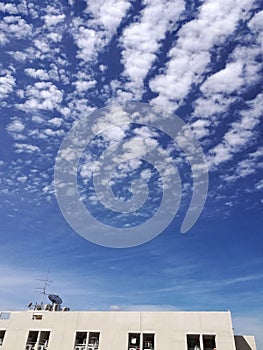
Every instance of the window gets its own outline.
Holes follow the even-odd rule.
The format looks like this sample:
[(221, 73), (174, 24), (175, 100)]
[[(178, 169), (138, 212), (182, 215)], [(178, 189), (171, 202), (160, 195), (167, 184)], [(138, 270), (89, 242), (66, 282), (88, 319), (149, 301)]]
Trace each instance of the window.
[(28, 350), (36, 350), (34, 349), (40, 350), (44, 350), (48, 349), (49, 338), (50, 336), (50, 331), (29, 331), (25, 349)]
[(89, 332), (88, 349), (89, 350), (95, 350), (99, 348), (99, 341), (100, 333), (98, 332)]
[(39, 339), (38, 344), (38, 350), (43, 350), (48, 348), (49, 339), (50, 335), (50, 331), (42, 331), (41, 330)]
[(37, 343), (39, 331), (29, 331), (28, 337), (27, 340), (25, 349), (28, 350), (32, 350), (35, 346)]
[(0, 346), (4, 345), (3, 344), (4, 339), (6, 331), (4, 330), (0, 330)]
[(204, 350), (212, 350), (216, 348), (215, 335), (203, 335), (203, 338)]
[(187, 349), (190, 350), (200, 350), (200, 335), (194, 334), (193, 335), (189, 334), (188, 336), (187, 334)]
[(128, 350), (140, 350), (140, 333), (129, 333), (128, 344)]
[[(141, 334), (139, 333), (129, 333), (128, 338), (128, 350), (139, 350), (143, 349), (144, 350), (154, 350), (155, 343), (154, 340), (155, 334), (151, 333), (143, 333), (141, 338)], [(141, 343), (142, 340), (142, 345)]]
[(41, 313), (33, 313), (33, 317), (32, 315), (33, 320), (42, 320), (43, 314)]
[(10, 318), (10, 312), (0, 312), (0, 319), (2, 320), (6, 320)]
[(143, 334), (143, 350), (154, 350), (154, 334)]
[[(74, 350), (95, 350), (99, 349), (99, 346), (100, 332), (93, 332), (81, 331), (77, 331), (76, 334), (75, 341)], [(88, 342), (87, 340), (88, 338)]]
[(74, 349), (77, 350), (84, 350), (86, 349), (87, 337), (87, 332), (82, 332), (83, 331), (79, 332), (76, 332), (75, 343)]

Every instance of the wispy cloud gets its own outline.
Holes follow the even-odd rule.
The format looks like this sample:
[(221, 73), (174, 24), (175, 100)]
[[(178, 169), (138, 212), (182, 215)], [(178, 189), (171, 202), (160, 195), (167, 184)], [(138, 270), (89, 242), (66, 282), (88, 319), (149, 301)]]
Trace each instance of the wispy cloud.
[(240, 120), (233, 122), (226, 134), (225, 134), (221, 143), (213, 148), (210, 152), (210, 162), (215, 164), (216, 166), (222, 162), (228, 161), (233, 157), (235, 153), (240, 152), (247, 144), (255, 139), (255, 135), (252, 130), (260, 123), (262, 110), (261, 109), (261, 103), (263, 96), (262, 94), (258, 94), (255, 99), (246, 103), (250, 108), (240, 112), (241, 116)]
[(128, 81), (124, 85), (119, 87), (120, 98), (122, 95), (122, 89), (132, 93), (133, 97), (137, 100), (141, 98), (144, 91), (144, 81), (152, 66), (157, 57), (157, 55), (166, 36), (173, 28), (177, 20), (184, 9), (184, 1), (150, 1), (146, 0), (143, 2), (144, 8), (141, 12), (140, 18), (126, 27), (120, 39), (119, 40), (123, 49), (121, 53), (122, 57), (121, 61), (124, 66), (124, 70), (122, 74)]
[(16, 86), (16, 80), (14, 76), (14, 68), (10, 67), (9, 69), (3, 70), (0, 71), (0, 99), (4, 99), (6, 97), (13, 91), (15, 86)]
[(243, 2), (242, 8), (236, 5), (236, 1), (205, 1), (201, 6), (197, 18), (185, 24), (180, 30), (178, 34), (178, 39), (175, 46), (169, 52), (169, 60), (163, 73), (157, 76), (150, 81), (150, 88), (159, 95), (151, 102), (161, 105), (165, 108), (173, 102), (173, 110), (176, 110), (176, 106), (182, 103), (184, 99), (188, 94), (193, 84), (197, 85), (203, 80), (204, 76), (209, 68), (208, 66), (211, 61), (212, 51), (215, 45), (223, 45), (225, 41), (236, 29), (239, 22), (247, 17), (253, 1), (249, 0)]

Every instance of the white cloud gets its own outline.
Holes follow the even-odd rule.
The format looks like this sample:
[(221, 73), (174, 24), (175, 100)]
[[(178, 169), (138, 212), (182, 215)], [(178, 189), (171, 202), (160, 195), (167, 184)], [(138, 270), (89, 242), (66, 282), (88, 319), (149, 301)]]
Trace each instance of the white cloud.
[(92, 14), (94, 19), (93, 23), (95, 24), (102, 25), (111, 37), (115, 33), (123, 18), (127, 11), (130, 7), (130, 2), (125, 0), (87, 0), (87, 7), (86, 11)]
[(132, 92), (125, 91), (123, 90), (124, 88), (120, 82), (116, 80), (112, 81), (111, 80), (110, 85), (111, 89), (115, 95), (111, 96), (110, 97), (110, 101), (113, 103), (118, 103), (123, 104), (129, 102), (134, 101), (134, 96)]
[(102, 49), (105, 45), (105, 43), (103, 40), (103, 35), (95, 30), (89, 28), (85, 28), (83, 25), (79, 25), (79, 27), (75, 20), (74, 22), (76, 29), (74, 27), (74, 34), (75, 42), (78, 48), (78, 52), (77, 57), (81, 59), (86, 62), (87, 61), (91, 61), (97, 57), (98, 51)]
[(259, 11), (254, 15), (248, 24), (248, 26), (251, 30), (252, 32), (257, 33), (258, 37), (257, 38), (257, 42), (261, 47), (262, 50), (263, 42), (263, 11)]
[[(250, 46), (237, 46), (230, 57), (226, 67), (212, 75), (201, 85), (200, 90), (204, 95), (195, 101), (195, 109), (192, 115), (202, 118), (209, 118), (211, 125), (219, 121), (219, 115), (227, 111), (232, 103), (235, 102), (239, 95), (250, 88), (250, 86), (259, 82), (260, 78), (261, 63), (256, 59), (260, 53), (260, 47), (252, 45)], [(212, 116), (217, 114), (217, 118), (213, 120)]]
[(209, 130), (210, 122), (209, 120), (202, 119), (198, 119), (191, 123), (191, 128), (195, 135), (197, 139), (201, 139), (208, 134), (209, 134)]
[(43, 17), (45, 22), (48, 27), (52, 27), (58, 24), (59, 23), (63, 22), (65, 19), (65, 14), (52, 15), (48, 14)]
[(129, 1), (121, 0), (104, 0), (96, 1), (92, 0), (87, 2), (86, 12), (92, 15), (92, 19), (87, 20), (76, 18), (72, 21), (71, 29), (76, 44), (78, 48), (78, 52), (77, 57), (86, 62), (90, 62), (97, 59), (98, 53), (103, 50), (110, 41), (117, 29), (130, 6)]
[(37, 82), (32, 86), (28, 86), (25, 93), (27, 100), (22, 104), (18, 104), (17, 107), (23, 110), (37, 110), (41, 109), (46, 110), (50, 110), (59, 109), (61, 101), (62, 101), (63, 95), (62, 91), (58, 89), (55, 85), (50, 82)]
[(53, 126), (58, 127), (58, 128), (61, 127), (62, 123), (63, 125), (63, 119), (58, 117), (56, 117), (51, 119), (47, 122)]
[(158, 145), (158, 141), (153, 139), (145, 139), (141, 137), (135, 137), (125, 142), (123, 146), (124, 151), (123, 155), (123, 159), (124, 159), (129, 155), (134, 155), (134, 158), (143, 159), (150, 150), (155, 149)]
[(153, 312), (160, 311), (175, 311), (180, 310), (175, 305), (171, 305), (161, 304), (160, 305), (156, 304), (135, 304), (131, 305), (127, 304), (128, 305), (111, 305), (110, 308), (111, 310), (116, 311), (120, 310), (123, 311), (155, 311)]
[(7, 131), (11, 133), (18, 133), (22, 132), (25, 128), (25, 126), (23, 122), (19, 119), (18, 118), (14, 118), (11, 123), (10, 122), (7, 126)]
[(143, 127), (137, 128), (134, 130), (134, 135), (135, 133), (138, 137), (139, 136), (144, 139), (146, 138), (153, 137), (158, 137), (158, 133), (154, 130), (149, 128), (150, 127), (144, 126)]
[(55, 130), (55, 131), (49, 128), (48, 128), (44, 130), (43, 133), (48, 136), (56, 137), (64, 135), (64, 130), (60, 129), (61, 130)]
[[(26, 61), (26, 60), (28, 56), (25, 52), (19, 51), (10, 51), (9, 53), (11, 57), (20, 62), (22, 62)], [(1, 41), (1, 33), (0, 35), (0, 43)]]
[(16, 84), (16, 80), (14, 76), (13, 77), (13, 72), (10, 70), (5, 70), (0, 72), (1, 76), (0, 77), (0, 98), (2, 99), (8, 96), (13, 90)]
[(76, 86), (76, 90), (78, 93), (85, 92), (92, 88), (96, 85), (96, 80), (89, 80), (91, 81), (85, 80), (79, 80), (75, 82), (72, 84)]
[(36, 123), (40, 124), (46, 121), (40, 116), (38, 115), (33, 115), (32, 117), (32, 121)]
[(230, 62), (225, 68), (209, 77), (201, 87), (201, 91), (207, 95), (223, 92), (227, 94), (232, 92), (241, 87), (243, 83), (242, 74), (243, 66), (242, 62)]
[(49, 44), (42, 39), (37, 39), (33, 41), (35, 42), (34, 43), (37, 49), (41, 51), (41, 53), (48, 53), (50, 51), (50, 47)]
[(197, 18), (185, 24), (178, 33), (179, 36), (175, 46), (169, 52), (169, 61), (164, 72), (150, 81), (150, 88), (159, 95), (151, 101), (154, 103), (165, 106), (171, 100), (180, 104), (184, 98), (190, 91), (192, 85), (199, 82), (211, 58), (211, 51), (215, 44), (222, 45), (229, 35), (231, 35), (238, 25), (239, 20), (246, 17), (249, 10), (253, 2), (252, 0), (243, 0), (241, 4), (235, 0), (207, 0), (201, 6)]
[(105, 134), (105, 138), (108, 140), (116, 142), (120, 141), (125, 137), (125, 133), (126, 127), (118, 126), (114, 126), (112, 127), (107, 129), (106, 133)]
[(60, 42), (62, 38), (62, 34), (58, 33), (56, 33), (52, 32), (52, 33), (47, 34), (47, 38), (50, 39), (52, 39), (50, 40), (57, 43)]
[(27, 153), (40, 152), (40, 148), (37, 146), (29, 144), (21, 143), (15, 143), (16, 153), (23, 153), (23, 152)]
[(7, 4), (0, 3), (0, 11), (6, 13), (12, 14), (16, 14), (18, 13), (18, 9), (17, 9), (16, 5), (9, 3), (5, 3)]
[(164, 39), (167, 32), (172, 29), (176, 21), (184, 9), (184, 1), (150, 0), (144, 0), (143, 3), (144, 7), (138, 20), (125, 29), (120, 39), (120, 42), (123, 48), (122, 53), (122, 62), (124, 66), (124, 70), (123, 75), (128, 79), (128, 83), (126, 83), (124, 89), (132, 92), (137, 100), (141, 97), (143, 90), (143, 86), (144, 80), (153, 64), (156, 59), (156, 55), (161, 46), (161, 41)]
[(27, 68), (26, 70), (25, 68), (25, 73), (29, 76), (35, 79), (43, 80), (47, 80), (49, 79), (49, 75), (48, 74), (45, 70), (41, 69)]
[(236, 174), (240, 177), (245, 177), (254, 173), (255, 173), (256, 170), (254, 161), (252, 160), (254, 159), (245, 159), (238, 163), (237, 169), (236, 170)]
[[(229, 57), (226, 65), (223, 69), (208, 77), (206, 81), (201, 85), (200, 90), (203, 95), (194, 102), (194, 111), (192, 114), (192, 126), (196, 136), (200, 139), (209, 135), (213, 128), (219, 125), (223, 116), (229, 109), (232, 104), (237, 101), (242, 94), (250, 89), (254, 85), (258, 84), (261, 78), (262, 63), (257, 59), (261, 54), (262, 49), (258, 41), (259, 35), (258, 26), (252, 26), (253, 36), (249, 32), (243, 39), (246, 44), (237, 45)], [(225, 137), (230, 144), (241, 142), (241, 135), (237, 132), (232, 131)], [(243, 137), (248, 138), (251, 131), (246, 130), (242, 132)], [(244, 124), (248, 122), (248, 117), (242, 121), (242, 126), (246, 128)], [(255, 20), (253, 16), (248, 25)], [(194, 120), (198, 115), (199, 121)], [(253, 123), (254, 118), (250, 119)], [(221, 151), (223, 151), (221, 146)]]
[[(263, 167), (263, 148), (261, 147), (254, 152), (250, 153), (248, 153), (245, 159), (243, 159), (236, 164), (235, 167), (230, 168), (228, 173), (221, 175), (221, 179), (222, 179), (226, 182), (232, 182), (250, 175), (255, 173), (258, 171), (262, 171)], [(259, 181), (255, 184), (255, 189), (257, 190), (261, 190), (262, 183), (263, 182)]]
[[(262, 190), (263, 188), (263, 179), (259, 181), (258, 181), (255, 186), (257, 190)], [(262, 154), (263, 156), (263, 153)]]
[(152, 178), (152, 173), (150, 169), (146, 169), (142, 171), (141, 172), (141, 178), (144, 180), (150, 180), (151, 176)]
[(28, 177), (26, 176), (18, 176), (16, 180), (23, 183), (27, 181)]
[(66, 118), (64, 119), (69, 119), (73, 118), (78, 120), (80, 118), (89, 116), (94, 110), (95, 108), (90, 106), (87, 102), (87, 98), (85, 96), (85, 98), (80, 95), (75, 96), (77, 95), (74, 94), (73, 96), (70, 96), (70, 103), (69, 101), (67, 107), (63, 107), (60, 109), (60, 113)]
[(11, 40), (12, 36), (13, 36), (17, 39), (22, 39), (22, 38), (30, 36), (32, 28), (32, 26), (27, 23), (24, 19), (19, 16), (7, 16), (3, 18), (3, 19), (0, 23), (0, 30), (1, 34), (0, 39), (0, 44), (5, 44), (9, 41)]
[(263, 94), (258, 94), (255, 99), (247, 103), (249, 109), (242, 110), (240, 113), (241, 117), (238, 121), (232, 123), (229, 129), (225, 134), (223, 138), (221, 143), (214, 147), (210, 152), (209, 162), (217, 166), (221, 163), (226, 161), (232, 159), (233, 155), (241, 150), (245, 147), (248, 142), (252, 141), (255, 136), (252, 131), (259, 123), (261, 118), (262, 112), (262, 107)]
[(115, 311), (121, 310), (119, 309), (121, 308), (117, 305), (111, 305), (110, 308), (110, 310)]

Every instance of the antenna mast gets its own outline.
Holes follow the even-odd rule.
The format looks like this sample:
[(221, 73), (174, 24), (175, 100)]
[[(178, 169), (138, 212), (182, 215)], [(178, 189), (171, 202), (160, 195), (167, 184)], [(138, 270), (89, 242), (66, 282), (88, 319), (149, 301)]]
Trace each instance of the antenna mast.
[(42, 298), (41, 305), (43, 305), (44, 301), (44, 296), (48, 294), (47, 291), (47, 287), (50, 286), (48, 285), (54, 281), (50, 280), (49, 279), (49, 272), (50, 272), (48, 268), (47, 274), (45, 279), (36, 279), (39, 281), (44, 282), (44, 283), (43, 287), (39, 288), (35, 288), (41, 290), (40, 294), (42, 294)]

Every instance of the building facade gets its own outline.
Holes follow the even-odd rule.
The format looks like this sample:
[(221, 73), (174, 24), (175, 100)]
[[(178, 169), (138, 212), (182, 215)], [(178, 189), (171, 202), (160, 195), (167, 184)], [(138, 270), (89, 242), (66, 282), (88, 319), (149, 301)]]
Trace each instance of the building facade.
[(132, 312), (124, 311), (69, 311), (68, 307), (60, 310), (59, 306), (46, 305), (43, 309), (39, 307), (34, 310), (23, 311), (1, 312), (0, 317), (0, 350), (215, 350), (256, 350), (254, 337), (234, 336), (230, 312), (184, 312), (174, 311), (164, 312), (136, 311)]

